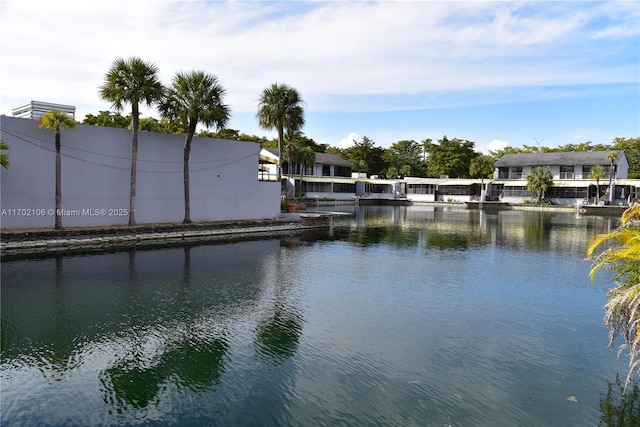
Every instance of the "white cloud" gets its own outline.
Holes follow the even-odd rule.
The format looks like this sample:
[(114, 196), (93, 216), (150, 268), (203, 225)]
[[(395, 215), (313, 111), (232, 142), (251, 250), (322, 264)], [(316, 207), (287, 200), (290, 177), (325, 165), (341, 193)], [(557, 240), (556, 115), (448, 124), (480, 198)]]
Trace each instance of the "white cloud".
[(506, 141), (505, 141), (498, 139), (494, 139), (489, 142), (484, 150), (482, 150), (482, 152), (488, 155), (489, 151), (494, 151), (501, 150), (507, 147), (510, 144)]
[(338, 148), (348, 148), (354, 145), (354, 140), (358, 142), (361, 138), (361, 137), (358, 133), (354, 132), (350, 132), (345, 138), (341, 139), (337, 145)]
[[(477, 103), (475, 96), (459, 96), (467, 91), (492, 91), (499, 88), (525, 88), (528, 96), (539, 86), (566, 86), (611, 83), (637, 83), (638, 66), (633, 61), (617, 62), (615, 56), (628, 57), (637, 41), (638, 15), (628, 15), (629, 6), (611, 2), (605, 8), (593, 2), (360, 2), (127, 1), (79, 1), (43, 2), (32, 0), (3, 0), (0, 43), (3, 59), (0, 80), (0, 114), (12, 106), (34, 99), (85, 106), (87, 111), (78, 110), (80, 115), (108, 108), (108, 104), (99, 99), (97, 89), (114, 59), (136, 55), (159, 65), (162, 80), (167, 84), (176, 71), (198, 69), (216, 74), (227, 90), (227, 101), (235, 112), (254, 112), (260, 91), (275, 81), (288, 83), (300, 91), (309, 109), (344, 111), (396, 110), (433, 107), (433, 102), (446, 103), (448, 93), (454, 92), (455, 103)], [(628, 38), (629, 51), (619, 50), (620, 37)], [(605, 42), (615, 37), (615, 50)]]

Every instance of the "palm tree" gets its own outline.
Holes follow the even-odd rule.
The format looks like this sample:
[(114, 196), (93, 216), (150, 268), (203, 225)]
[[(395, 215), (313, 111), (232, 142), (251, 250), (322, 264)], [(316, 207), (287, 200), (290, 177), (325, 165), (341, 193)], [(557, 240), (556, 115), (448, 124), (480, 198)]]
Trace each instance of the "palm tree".
[[(0, 154), (0, 163), (3, 168), (8, 168), (9, 164), (9, 157), (7, 153), (4, 153)], [(3, 140), (0, 139), (0, 150), (8, 150), (9, 148), (8, 144)]]
[(296, 156), (296, 160), (300, 167), (300, 197), (302, 194), (302, 188), (303, 171), (306, 166), (313, 167), (315, 160), (315, 154), (314, 150), (310, 147), (303, 147), (298, 150)]
[(616, 162), (618, 158), (618, 154), (615, 152), (611, 152), (607, 155), (607, 159), (610, 163), (609, 180), (609, 202), (612, 202), (614, 197), (614, 192), (612, 186), (611, 186), (615, 170), (614, 168), (615, 162)]
[(223, 103), (225, 90), (214, 75), (208, 74), (202, 71), (192, 71), (186, 73), (178, 72), (174, 77), (171, 85), (168, 89), (164, 100), (160, 105), (160, 110), (163, 117), (170, 121), (177, 122), (182, 127), (186, 129), (186, 134), (183, 153), (183, 170), (185, 214), (183, 223), (191, 223), (190, 210), (190, 192), (189, 161), (192, 142), (198, 123), (202, 123), (208, 127), (214, 126), (221, 130), (229, 120), (230, 112), (229, 107)]
[(605, 177), (604, 171), (601, 165), (596, 165), (591, 168), (590, 174), (590, 178), (596, 180), (596, 205), (600, 204), (599, 203), (600, 192), (599, 185), (599, 180)]
[(495, 161), (492, 157), (484, 155), (480, 155), (471, 160), (470, 164), (470, 168), (469, 172), (471, 176), (481, 176), (481, 186), (483, 191), (485, 190), (484, 181), (484, 177), (494, 172), (494, 165)]
[(297, 141), (292, 138), (288, 138), (288, 140), (285, 147), (285, 151), (286, 157), (288, 164), (288, 176), (290, 180), (293, 173), (296, 156), (298, 149)]
[(55, 131), (55, 148), (56, 152), (55, 165), (55, 224), (54, 228), (57, 230), (62, 230), (61, 212), (61, 163), (61, 129), (72, 129), (76, 127), (76, 122), (72, 117), (65, 113), (54, 109), (42, 116), (39, 127)]
[[(640, 214), (640, 206), (632, 206), (625, 211), (621, 219), (621, 227), (609, 233), (595, 236), (588, 244), (587, 255), (592, 261), (592, 268), (590, 272), (590, 278), (594, 281), (595, 274), (602, 268), (614, 271), (614, 281), (616, 286), (607, 293), (607, 302), (605, 306), (605, 325), (611, 327), (610, 338), (610, 347), (618, 336), (623, 338), (625, 343), (620, 350), (628, 349), (630, 354), (629, 371), (627, 378), (627, 385), (640, 365)], [(599, 247), (603, 249), (599, 254), (594, 254)]]
[(120, 58), (115, 60), (106, 75), (104, 84), (99, 89), (101, 98), (112, 103), (112, 107), (117, 111), (123, 110), (125, 104), (131, 104), (132, 130), (132, 147), (129, 216), (129, 226), (135, 225), (136, 184), (139, 119), (140, 114), (139, 110), (140, 102), (150, 106), (162, 98), (164, 89), (158, 78), (158, 69), (156, 65), (135, 57), (127, 59)]
[(283, 155), (283, 142), (285, 132), (294, 132), (300, 129), (304, 124), (304, 111), (303, 102), (297, 90), (285, 84), (273, 83), (270, 88), (265, 88), (259, 99), (258, 111), (257, 115), (260, 126), (265, 129), (276, 129), (278, 134), (278, 147), (280, 159), (277, 169), (277, 180), (281, 183), (282, 175), (281, 167)]
[(535, 167), (530, 173), (527, 178), (527, 183), (526, 187), (528, 191), (536, 192), (537, 198), (537, 205), (541, 204), (543, 194), (552, 184), (552, 177), (551, 173), (548, 169), (541, 167)]

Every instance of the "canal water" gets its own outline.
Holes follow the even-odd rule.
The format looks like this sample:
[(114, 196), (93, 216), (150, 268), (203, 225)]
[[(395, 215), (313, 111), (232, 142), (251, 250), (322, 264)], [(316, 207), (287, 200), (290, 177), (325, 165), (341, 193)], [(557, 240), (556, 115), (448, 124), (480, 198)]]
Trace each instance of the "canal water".
[(602, 417), (600, 405), (617, 374), (626, 375), (627, 361), (608, 348), (608, 331), (603, 325), (603, 305), (612, 278), (603, 272), (592, 284), (584, 251), (590, 237), (617, 227), (617, 219), (580, 216), (576, 214), (505, 211), (492, 213), (454, 209), (414, 206), (343, 208), (349, 215), (333, 218), (330, 230), (282, 238), (126, 250), (2, 260), (0, 397), (2, 425), (331, 426), (594, 426)]

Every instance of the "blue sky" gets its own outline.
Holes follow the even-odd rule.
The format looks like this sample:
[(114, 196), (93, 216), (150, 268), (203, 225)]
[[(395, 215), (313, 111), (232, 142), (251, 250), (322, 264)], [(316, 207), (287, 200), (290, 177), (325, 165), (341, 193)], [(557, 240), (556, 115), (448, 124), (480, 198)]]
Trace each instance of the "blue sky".
[[(176, 71), (201, 70), (215, 74), (227, 91), (226, 101), (233, 111), (229, 126), (245, 133), (272, 137), (276, 134), (258, 128), (255, 113), (260, 92), (276, 81), (297, 87), (306, 103), (305, 134), (319, 142), (344, 147), (366, 134), (383, 148), (400, 139), (440, 139), (443, 135), (475, 141), (477, 151), (521, 144), (552, 146), (579, 142), (610, 143), (615, 136), (640, 137), (640, 3), (636, 1), (499, 1), (493, 2), (433, 1), (269, 1), (71, 1), (1, 0), (0, 5), (0, 113), (10, 114), (12, 107), (33, 99), (77, 106), (77, 118), (109, 108), (109, 104), (99, 99), (97, 90), (114, 58), (136, 56), (155, 63), (166, 85)], [(160, 116), (153, 109), (143, 112), (148, 116)]]

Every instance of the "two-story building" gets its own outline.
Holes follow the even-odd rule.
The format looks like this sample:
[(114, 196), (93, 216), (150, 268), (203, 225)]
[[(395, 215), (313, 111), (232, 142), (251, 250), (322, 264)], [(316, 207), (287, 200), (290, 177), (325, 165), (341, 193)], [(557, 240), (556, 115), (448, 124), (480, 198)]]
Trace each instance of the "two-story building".
[[(495, 163), (494, 179), (490, 186), (490, 194), (504, 201), (517, 203), (535, 196), (526, 189), (528, 176), (535, 167), (544, 167), (550, 171), (553, 179), (553, 185), (547, 190), (545, 197), (559, 204), (585, 204), (594, 202), (598, 193), (599, 199), (612, 204), (628, 204), (637, 198), (637, 188), (640, 184), (640, 180), (627, 180), (629, 166), (624, 151), (594, 151), (590, 152), (563, 152), (505, 155)], [(601, 166), (606, 177), (597, 181), (590, 175), (594, 166)]]

